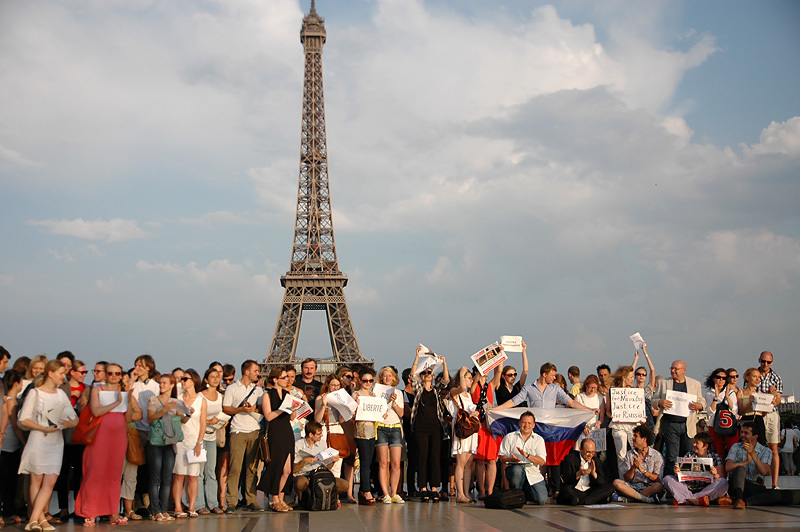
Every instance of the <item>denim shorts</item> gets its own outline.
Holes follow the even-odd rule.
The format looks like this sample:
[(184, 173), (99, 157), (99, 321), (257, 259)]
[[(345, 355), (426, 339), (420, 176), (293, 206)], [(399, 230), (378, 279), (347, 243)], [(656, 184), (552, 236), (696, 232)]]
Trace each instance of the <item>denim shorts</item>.
[(393, 427), (379, 426), (377, 429), (377, 441), (376, 446), (403, 447), (402, 432), (402, 427)]

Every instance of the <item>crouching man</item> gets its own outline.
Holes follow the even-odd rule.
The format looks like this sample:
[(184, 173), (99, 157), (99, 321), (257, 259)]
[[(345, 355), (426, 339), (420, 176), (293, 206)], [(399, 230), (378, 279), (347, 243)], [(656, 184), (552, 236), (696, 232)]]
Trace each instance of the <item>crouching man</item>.
[(500, 461), (506, 464), (505, 474), (511, 489), (522, 489), (525, 493), (526, 499), (540, 505), (547, 504), (548, 496), (544, 478), (540, 471), (540, 467), (546, 463), (546, 451), (544, 439), (533, 432), (535, 425), (535, 418), (533, 412), (527, 411), (520, 416), (519, 423), (520, 430), (507, 434), (502, 440), (499, 453)]
[[(322, 441), (323, 430), (321, 424), (313, 420), (307, 422), (305, 429), (306, 436), (295, 443), (295, 455), (293, 468), (294, 488), (297, 493), (302, 495), (309, 487), (311, 472), (320, 467), (325, 467), (315, 456), (328, 448), (327, 443)], [(338, 476), (341, 465), (338, 455), (333, 460), (329, 468), (336, 478), (336, 489), (339, 494), (346, 493), (348, 488), (348, 482)]]
[(659, 503), (658, 494), (662, 492), (664, 488), (661, 480), (663, 473), (664, 461), (662, 455), (650, 447), (654, 439), (654, 433), (645, 425), (638, 425), (633, 430), (633, 448), (629, 451), (619, 466), (620, 479), (615, 480), (613, 484), (617, 492), (612, 498), (616, 502), (627, 502), (631, 500), (648, 503)]
[(615, 490), (614, 486), (609, 482), (604, 462), (597, 458), (593, 439), (586, 438), (581, 441), (580, 451), (574, 450), (569, 453), (562, 464), (562, 489), (559, 496), (559, 503), (575, 505), (589, 505), (607, 502)]
[(713, 462), (710, 471), (714, 479), (710, 482), (697, 481), (683, 482), (678, 481), (678, 475), (680, 468), (677, 462), (674, 467), (674, 476), (664, 476), (664, 484), (673, 497), (675, 506), (688, 503), (701, 506), (709, 506), (710, 502), (724, 496), (728, 489), (728, 485), (725, 475), (725, 466), (720, 456), (711, 450), (713, 440), (709, 433), (702, 432), (695, 434), (693, 442), (693, 452), (689, 452), (684, 458), (711, 458)]

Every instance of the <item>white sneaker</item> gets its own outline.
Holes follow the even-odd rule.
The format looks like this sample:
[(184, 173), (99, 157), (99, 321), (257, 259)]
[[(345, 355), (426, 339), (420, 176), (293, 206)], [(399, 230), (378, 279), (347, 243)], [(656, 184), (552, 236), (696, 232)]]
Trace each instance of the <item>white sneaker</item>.
[(395, 494), (395, 495), (391, 497), (391, 502), (399, 504), (404, 504), (405, 502), (399, 494)]
[(385, 504), (391, 504), (392, 502), (392, 498), (390, 497), (392, 496), (386, 495), (382, 498), (382, 502)]

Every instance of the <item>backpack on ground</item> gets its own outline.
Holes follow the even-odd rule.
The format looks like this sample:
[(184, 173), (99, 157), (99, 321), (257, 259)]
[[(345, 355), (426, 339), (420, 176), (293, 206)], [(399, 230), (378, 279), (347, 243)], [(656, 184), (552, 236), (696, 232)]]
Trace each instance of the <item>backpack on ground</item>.
[(526, 499), (524, 491), (520, 489), (512, 489), (508, 490), (497, 490), (485, 498), (484, 502), (485, 508), (494, 509), (514, 509), (523, 507), (526, 503)]
[(335, 477), (331, 471), (324, 467), (320, 467), (310, 473), (309, 478), (309, 487), (306, 496), (306, 506), (308, 510), (315, 511), (320, 511), (337, 510), (339, 499)]

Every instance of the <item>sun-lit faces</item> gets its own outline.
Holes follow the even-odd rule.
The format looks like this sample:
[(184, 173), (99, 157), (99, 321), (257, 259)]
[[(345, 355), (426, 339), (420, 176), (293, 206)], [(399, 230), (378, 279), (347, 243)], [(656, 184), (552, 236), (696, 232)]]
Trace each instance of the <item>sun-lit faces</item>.
[(33, 377), (37, 377), (43, 373), (45, 367), (45, 363), (41, 361), (38, 361), (31, 364), (31, 374)]

